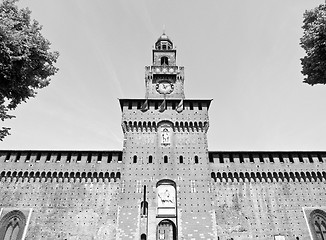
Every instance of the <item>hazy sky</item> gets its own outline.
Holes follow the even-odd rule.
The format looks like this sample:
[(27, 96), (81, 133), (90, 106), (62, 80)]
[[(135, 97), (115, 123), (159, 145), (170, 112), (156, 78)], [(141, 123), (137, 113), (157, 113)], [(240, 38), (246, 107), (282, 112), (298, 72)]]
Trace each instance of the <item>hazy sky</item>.
[(185, 67), (185, 88), (186, 98), (214, 98), (210, 110), (210, 128), (208, 134), (209, 150), (326, 150), (326, 86), (310, 86), (302, 82), (300, 59), (305, 55), (299, 44), (299, 39), (302, 35), (302, 15), (306, 9), (312, 9), (325, 1), (319, 0), (275, 0), (271, 1), (253, 0), (207, 0), (203, 1), (179, 0), (158, 1), (154, 0), (20, 0), (19, 6), (28, 6), (32, 11), (32, 17), (38, 20), (43, 26), (43, 35), (52, 42), (52, 49), (61, 52), (57, 65), (60, 69), (47, 88), (40, 90), (38, 96), (19, 106), (15, 112), (17, 119), (4, 122), (5, 126), (12, 128), (11, 135), (0, 143), (0, 149), (50, 149), (121, 150), (123, 138), (121, 127), (121, 114), (118, 98), (144, 98), (144, 65), (151, 65), (151, 51), (153, 45), (162, 32), (163, 25), (177, 48), (177, 64)]

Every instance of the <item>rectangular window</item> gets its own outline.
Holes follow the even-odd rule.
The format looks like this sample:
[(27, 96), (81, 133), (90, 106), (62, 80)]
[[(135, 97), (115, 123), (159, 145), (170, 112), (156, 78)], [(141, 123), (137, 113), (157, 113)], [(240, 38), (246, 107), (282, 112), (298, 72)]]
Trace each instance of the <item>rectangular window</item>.
[(219, 161), (220, 163), (224, 163), (224, 159), (222, 154), (219, 154)]

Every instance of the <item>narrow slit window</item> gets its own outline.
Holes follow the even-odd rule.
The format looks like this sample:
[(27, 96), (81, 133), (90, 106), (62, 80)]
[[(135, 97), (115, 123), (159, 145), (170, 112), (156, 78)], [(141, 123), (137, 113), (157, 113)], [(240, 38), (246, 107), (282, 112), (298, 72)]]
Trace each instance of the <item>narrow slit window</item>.
[(183, 156), (179, 156), (179, 163), (183, 164), (181, 163), (185, 162), (183, 160)]
[(137, 163), (137, 156), (135, 154), (133, 157), (133, 163)]
[(164, 156), (164, 163), (168, 163), (168, 156)]

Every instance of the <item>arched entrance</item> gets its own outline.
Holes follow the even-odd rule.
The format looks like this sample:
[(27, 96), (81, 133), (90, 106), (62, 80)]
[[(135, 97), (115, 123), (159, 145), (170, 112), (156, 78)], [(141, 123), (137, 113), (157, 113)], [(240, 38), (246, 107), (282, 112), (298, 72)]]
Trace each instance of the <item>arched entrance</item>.
[(176, 227), (174, 223), (172, 221), (165, 219), (160, 222), (157, 227), (157, 240), (176, 240)]

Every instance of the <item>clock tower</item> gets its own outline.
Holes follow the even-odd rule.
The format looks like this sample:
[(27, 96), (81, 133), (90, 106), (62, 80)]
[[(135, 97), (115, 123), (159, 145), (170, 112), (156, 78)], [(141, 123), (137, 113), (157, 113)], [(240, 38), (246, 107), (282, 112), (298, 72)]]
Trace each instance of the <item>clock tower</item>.
[(146, 89), (145, 98), (141, 99), (119, 99), (122, 111), (122, 126), (124, 134), (122, 168), (121, 199), (117, 227), (122, 230), (117, 233), (118, 239), (155, 239), (159, 240), (194, 239), (214, 239), (214, 230), (212, 200), (213, 195), (209, 194), (211, 181), (211, 172), (208, 157), (207, 134), (208, 126), (208, 111), (211, 100), (207, 99), (185, 99), (184, 88), (184, 68), (177, 66), (175, 49), (172, 41), (164, 33), (158, 39), (152, 52), (152, 65), (145, 68), (145, 85)]
[(184, 98), (184, 89), (183, 85), (184, 81), (184, 68), (176, 65), (176, 50), (172, 42), (164, 32), (156, 42), (153, 50), (152, 51), (152, 66), (146, 66), (145, 78), (146, 94), (146, 98), (178, 98), (176, 99)]

